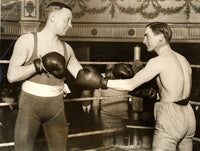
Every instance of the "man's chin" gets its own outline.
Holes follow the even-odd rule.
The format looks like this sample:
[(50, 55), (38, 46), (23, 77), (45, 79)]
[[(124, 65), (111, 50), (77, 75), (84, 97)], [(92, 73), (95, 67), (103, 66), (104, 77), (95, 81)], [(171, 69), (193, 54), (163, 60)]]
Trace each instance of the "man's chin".
[(66, 36), (67, 33), (66, 32), (64, 33), (60, 33), (59, 36)]
[(147, 48), (147, 51), (150, 52), (153, 50), (151, 48)]

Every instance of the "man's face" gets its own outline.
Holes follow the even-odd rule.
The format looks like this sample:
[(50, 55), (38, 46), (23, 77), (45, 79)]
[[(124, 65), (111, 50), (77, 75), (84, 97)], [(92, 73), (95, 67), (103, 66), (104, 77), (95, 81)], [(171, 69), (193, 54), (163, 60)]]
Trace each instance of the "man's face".
[(65, 36), (68, 30), (68, 29), (72, 27), (71, 20), (72, 22), (72, 12), (68, 9), (64, 8), (62, 9), (57, 12), (56, 11), (55, 20), (55, 25), (57, 29), (59, 37), (60, 36)]
[(146, 45), (147, 49), (147, 51), (150, 51), (148, 52), (156, 50), (157, 47), (158, 49), (160, 42), (160, 35), (155, 35), (153, 32), (151, 28), (147, 27), (145, 31), (143, 43)]

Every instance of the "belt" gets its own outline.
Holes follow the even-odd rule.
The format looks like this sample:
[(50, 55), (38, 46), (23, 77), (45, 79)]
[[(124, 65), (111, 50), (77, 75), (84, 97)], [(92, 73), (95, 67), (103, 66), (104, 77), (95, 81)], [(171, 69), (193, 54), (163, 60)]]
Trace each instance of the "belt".
[(46, 97), (51, 97), (56, 96), (62, 93), (63, 93), (64, 85), (63, 83), (63, 85), (55, 86), (46, 85), (33, 82), (29, 81), (25, 81), (22, 85), (22, 90), (26, 92), (37, 96)]
[(189, 98), (187, 98), (176, 102), (172, 102), (179, 105), (186, 106), (189, 102)]

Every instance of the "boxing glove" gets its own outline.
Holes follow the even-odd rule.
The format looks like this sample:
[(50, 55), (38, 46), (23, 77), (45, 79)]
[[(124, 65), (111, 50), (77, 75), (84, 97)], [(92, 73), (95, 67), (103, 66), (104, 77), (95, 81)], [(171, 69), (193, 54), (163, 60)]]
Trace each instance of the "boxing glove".
[(43, 72), (43, 67), (42, 63), (41, 58), (36, 58), (38, 59), (33, 60), (33, 63), (37, 74), (39, 74)]
[(158, 89), (156, 84), (155, 84), (151, 81), (150, 81), (146, 83), (137, 88), (132, 91), (129, 92), (130, 95), (137, 97), (142, 97), (148, 99), (156, 99), (157, 97)]
[(102, 88), (103, 89), (107, 89), (107, 81), (109, 81), (105, 78), (92, 67), (90, 66), (85, 66), (83, 69), (79, 70), (79, 71), (76, 78), (76, 82), (77, 84), (82, 86), (84, 87), (96, 89)]
[(137, 97), (142, 97), (148, 99), (152, 99), (156, 98), (157, 94), (157, 90), (151, 87), (147, 88), (139, 88), (129, 92), (130, 95)]
[(141, 96), (151, 99), (158, 97), (157, 96), (157, 90), (155, 88), (151, 87), (147, 88), (143, 88), (141, 92)]
[(133, 70), (131, 66), (132, 65), (120, 64), (116, 64), (113, 68), (113, 75), (115, 79), (128, 79), (133, 77), (134, 75)]
[(63, 56), (60, 54), (56, 52), (51, 52), (49, 53), (48, 53), (42, 57), (42, 63), (44, 67), (44, 69), (48, 72), (52, 74), (56, 77), (59, 78), (63, 78), (64, 73), (66, 66), (66, 61), (64, 57), (65, 56)]

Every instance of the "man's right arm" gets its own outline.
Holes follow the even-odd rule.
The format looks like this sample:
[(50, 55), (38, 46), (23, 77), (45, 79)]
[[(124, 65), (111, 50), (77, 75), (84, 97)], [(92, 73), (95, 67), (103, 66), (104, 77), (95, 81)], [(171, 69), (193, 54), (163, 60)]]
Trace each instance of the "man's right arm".
[(72, 75), (76, 80), (76, 83), (81, 86), (87, 88), (91, 88), (95, 89), (102, 88), (106, 89), (106, 86), (107, 80), (102, 77), (100, 73), (97, 72), (95, 68), (88, 66), (83, 68), (81, 64), (80, 64), (75, 56), (75, 55), (72, 48), (67, 44), (66, 43), (67, 51), (68, 49), (67, 53), (69, 57), (67, 68)]
[(12, 83), (12, 82), (16, 82), (24, 80), (28, 78), (33, 75), (36, 71), (34, 64), (32, 64), (25, 66), (23, 65), (26, 61), (29, 55), (30, 49), (33, 49), (33, 47), (31, 48), (32, 45), (30, 45), (34, 43), (30, 41), (33, 41), (33, 36), (30, 34), (26, 34), (21, 36), (20, 36), (16, 42), (14, 48), (13, 53), (11, 57), (8, 69), (7, 76), (8, 81)]
[(108, 80), (107, 87), (110, 88), (118, 90), (122, 90), (131, 91), (135, 89), (141, 85), (151, 80), (156, 76), (160, 74), (164, 67), (164, 65), (163, 60), (157, 57), (148, 61), (145, 67), (135, 74), (133, 78), (129, 79), (117, 80)]

